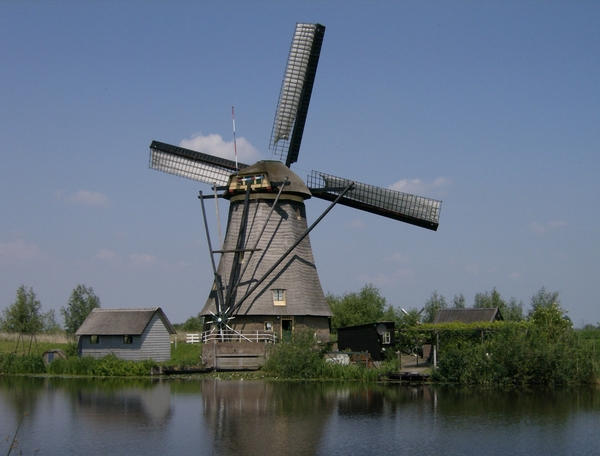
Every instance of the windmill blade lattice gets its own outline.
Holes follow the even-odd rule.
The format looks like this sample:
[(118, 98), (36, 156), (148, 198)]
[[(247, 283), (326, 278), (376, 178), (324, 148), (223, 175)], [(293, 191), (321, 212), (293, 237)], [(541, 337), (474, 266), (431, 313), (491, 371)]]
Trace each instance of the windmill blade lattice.
[(325, 29), (322, 24), (315, 24), (297, 23), (281, 89), (269, 147), (288, 167), (297, 160), (307, 115)]
[[(354, 182), (354, 187), (337, 203), (344, 205), (432, 230), (438, 230), (441, 206), (441, 201), (361, 183)], [(313, 196), (322, 199), (333, 201), (339, 194), (351, 181), (347, 179), (334, 176), (313, 170), (306, 181)]]
[(157, 141), (153, 141), (150, 146), (150, 168), (194, 180), (218, 186), (226, 186), (231, 175), (241, 169), (247, 167), (247, 165), (239, 163), (226, 159), (175, 146)]

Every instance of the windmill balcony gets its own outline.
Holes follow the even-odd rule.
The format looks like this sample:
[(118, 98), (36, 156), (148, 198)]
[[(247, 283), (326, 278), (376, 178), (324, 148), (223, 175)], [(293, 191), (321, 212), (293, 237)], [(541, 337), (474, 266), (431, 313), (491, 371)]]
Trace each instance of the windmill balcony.
[(202, 342), (207, 343), (212, 341), (223, 342), (262, 342), (277, 343), (277, 336), (273, 331), (257, 330), (236, 331), (230, 330), (219, 331), (215, 330), (213, 331), (206, 331), (202, 333)]

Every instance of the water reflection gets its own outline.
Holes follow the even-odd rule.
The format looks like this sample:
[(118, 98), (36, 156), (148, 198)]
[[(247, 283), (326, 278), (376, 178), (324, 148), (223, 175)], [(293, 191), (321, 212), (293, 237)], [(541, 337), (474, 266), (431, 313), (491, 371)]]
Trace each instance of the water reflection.
[[(597, 430), (600, 425), (600, 397), (597, 389), (559, 390), (514, 390), (348, 383), (237, 381), (168, 379), (156, 380), (38, 378), (0, 376), (0, 437), (11, 436), (24, 413), (29, 412), (19, 433), (19, 449), (24, 454), (99, 454), (179, 454), (183, 453), (224, 455), (285, 454), (314, 455), (393, 453), (426, 453), (547, 454), (594, 453), (600, 443)], [(8, 442), (1, 441), (0, 454), (8, 450)]]
[(327, 393), (328, 388), (320, 383), (299, 383), (252, 381), (204, 381), (202, 385), (203, 409), (206, 424), (213, 434), (214, 454), (237, 454), (242, 455), (265, 454), (315, 454), (322, 438), (326, 423), (335, 406), (335, 398)]

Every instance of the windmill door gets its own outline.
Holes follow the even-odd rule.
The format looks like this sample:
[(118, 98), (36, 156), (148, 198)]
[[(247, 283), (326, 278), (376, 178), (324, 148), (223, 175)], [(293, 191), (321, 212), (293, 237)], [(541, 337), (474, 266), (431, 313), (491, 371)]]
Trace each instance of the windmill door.
[(293, 328), (293, 317), (282, 317), (281, 324), (281, 340), (285, 342), (291, 342), (292, 338)]

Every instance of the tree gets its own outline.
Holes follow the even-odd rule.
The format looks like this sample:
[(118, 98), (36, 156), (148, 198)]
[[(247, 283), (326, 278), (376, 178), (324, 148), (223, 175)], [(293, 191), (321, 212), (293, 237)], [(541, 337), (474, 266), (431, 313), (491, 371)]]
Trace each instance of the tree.
[(520, 300), (518, 303), (514, 297), (506, 304), (505, 308), (501, 308), (501, 313), (505, 321), (524, 321), (523, 304)]
[(438, 295), (437, 291), (434, 291), (431, 296), (426, 302), (423, 311), (424, 311), (423, 318), (423, 323), (432, 323), (440, 309), (446, 309), (448, 306), (445, 297), (441, 295)]
[(41, 303), (30, 286), (28, 290), (23, 284), (18, 289), (16, 295), (16, 301), (3, 311), (3, 316), (0, 320), (0, 330), (7, 332), (33, 334), (40, 332), (43, 328), (43, 319), (41, 313)]
[(407, 310), (402, 309), (401, 313), (402, 312), (396, 320), (397, 328), (402, 327), (411, 327), (416, 326), (420, 323), (421, 313), (417, 308), (410, 308)]
[(44, 333), (54, 334), (61, 331), (61, 326), (56, 320), (56, 314), (54, 309), (51, 309), (43, 314), (42, 313), (43, 329)]
[(386, 300), (380, 293), (378, 289), (371, 284), (366, 284), (359, 292), (347, 293), (340, 297), (330, 294), (327, 295), (327, 301), (333, 313), (332, 324), (332, 329), (334, 332), (341, 327), (370, 323), (390, 319), (395, 320), (394, 310), (391, 306), (387, 304)]
[(547, 292), (543, 286), (531, 299), (531, 309), (529, 313), (529, 321), (537, 327), (546, 331), (549, 335), (554, 336), (559, 334), (572, 327), (572, 320), (566, 315), (566, 311), (560, 307), (559, 292)]
[(491, 293), (487, 292), (483, 293), (477, 293), (475, 296), (475, 302), (472, 308), (499, 308), (502, 317), (507, 321), (521, 321), (524, 319), (523, 312), (523, 306), (522, 302), (517, 302), (515, 298), (511, 298), (508, 303), (503, 299), (498, 291), (494, 287)]
[(92, 310), (100, 307), (100, 300), (94, 293), (93, 288), (82, 285), (78, 285), (72, 292), (68, 302), (67, 307), (61, 307), (60, 311), (64, 319), (65, 329), (68, 335), (74, 335)]
[(491, 293), (487, 292), (483, 293), (477, 293), (475, 296), (473, 308), (495, 308), (497, 307), (501, 309), (505, 307), (506, 303), (502, 298), (499, 292), (494, 287)]
[(458, 295), (455, 295), (452, 302), (453, 306), (453, 308), (458, 309), (464, 309), (466, 306), (466, 301), (464, 296), (462, 293)]
[(182, 331), (195, 331), (199, 332), (202, 331), (204, 323), (204, 317), (199, 315), (195, 317), (193, 316), (189, 317), (181, 326)]
[(543, 286), (537, 293), (532, 296), (531, 301), (531, 308), (529, 312), (529, 316), (532, 316), (535, 311), (542, 307), (549, 308), (555, 303), (556, 303), (560, 306), (559, 292), (547, 292)]

